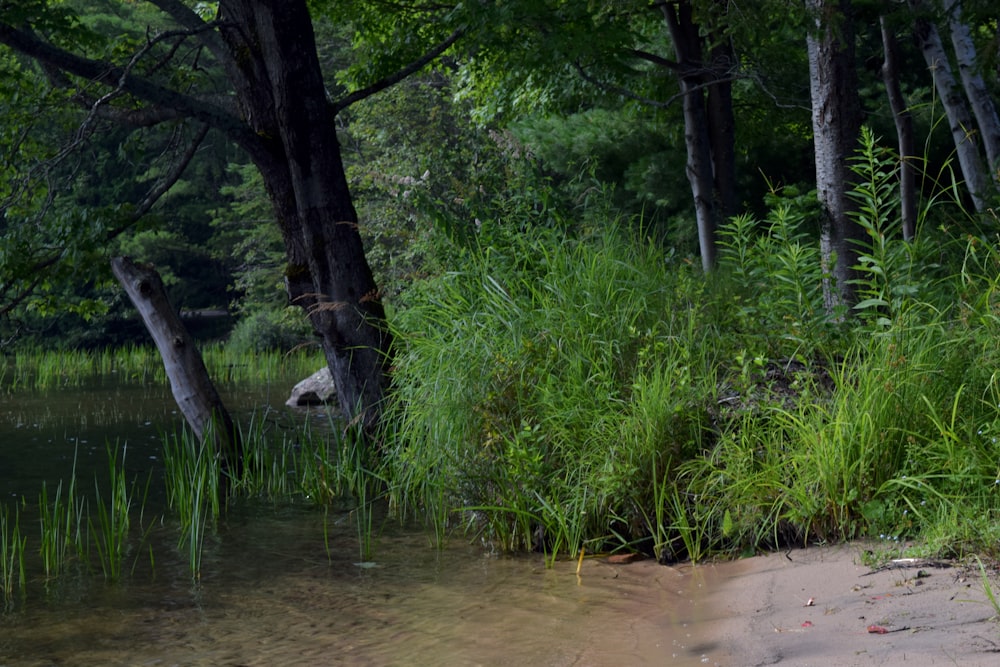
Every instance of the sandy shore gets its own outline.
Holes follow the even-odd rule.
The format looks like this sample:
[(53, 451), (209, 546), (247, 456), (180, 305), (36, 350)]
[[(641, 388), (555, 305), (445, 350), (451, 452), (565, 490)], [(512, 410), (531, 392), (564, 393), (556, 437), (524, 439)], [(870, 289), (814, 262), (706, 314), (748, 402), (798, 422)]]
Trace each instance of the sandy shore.
[[(907, 563), (875, 571), (861, 564), (862, 545), (804, 549), (756, 557), (720, 567), (726, 573), (708, 602), (715, 616), (707, 664), (736, 667), (771, 665), (840, 667), (878, 665), (928, 666), (933, 665), (1000, 666), (1000, 623), (986, 597), (978, 567), (955, 564)], [(1000, 592), (1000, 586), (993, 580), (994, 590)]]

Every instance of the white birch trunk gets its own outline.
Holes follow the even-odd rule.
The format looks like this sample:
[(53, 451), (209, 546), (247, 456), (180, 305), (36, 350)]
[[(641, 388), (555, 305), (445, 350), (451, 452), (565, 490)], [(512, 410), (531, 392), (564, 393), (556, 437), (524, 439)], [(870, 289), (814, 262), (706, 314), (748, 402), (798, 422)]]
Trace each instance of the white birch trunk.
[(846, 193), (853, 179), (846, 160), (855, 150), (860, 129), (860, 106), (857, 96), (856, 73), (853, 52), (853, 28), (848, 14), (849, 0), (805, 0), (806, 9), (816, 15), (816, 27), (807, 34), (807, 42), (810, 77), (816, 177), (818, 197), (822, 208), (821, 233), (821, 252), (824, 265), (824, 300), (827, 311), (832, 314), (842, 305), (851, 305), (854, 299), (852, 284), (853, 267), (857, 262), (857, 251), (853, 243), (860, 235), (848, 213), (851, 205)]
[[(947, 116), (960, 167), (975, 210), (980, 213), (985, 207), (983, 196), (987, 182), (975, 135), (975, 124), (966, 101), (952, 71), (951, 65), (936, 26), (929, 19), (918, 17), (915, 23), (915, 35), (933, 79), (934, 84)], [(921, 12), (924, 8), (922, 0), (909, 0), (911, 9)]]
[(986, 154), (988, 171), (993, 181), (998, 182), (998, 167), (1000, 167), (1000, 119), (985, 82), (978, 69), (976, 50), (968, 24), (962, 20), (960, 0), (955, 0), (948, 6), (949, 0), (945, 0), (950, 30), (961, 80), (979, 128)]

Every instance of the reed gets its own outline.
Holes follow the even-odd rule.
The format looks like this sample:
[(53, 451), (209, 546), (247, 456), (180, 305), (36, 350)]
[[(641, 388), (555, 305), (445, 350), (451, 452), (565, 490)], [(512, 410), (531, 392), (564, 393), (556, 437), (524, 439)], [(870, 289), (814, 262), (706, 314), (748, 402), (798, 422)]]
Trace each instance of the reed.
[[(167, 381), (161, 359), (155, 348), (150, 346), (127, 345), (119, 347), (97, 350), (45, 350), (35, 347), (26, 347), (16, 350), (8, 369), (0, 376), (0, 384), (9, 390), (48, 390), (63, 387), (76, 387), (104, 378), (116, 376), (127, 382), (141, 384), (161, 384)], [(323, 356), (314, 348), (303, 348), (288, 352), (270, 351), (256, 353), (232, 351), (221, 344), (208, 344), (203, 347), (202, 354), (209, 372), (218, 383), (270, 382), (289, 377), (305, 377), (324, 365)]]
[(19, 589), (23, 597), (26, 590), (26, 577), (25, 557), (27, 538), (21, 535), (20, 528), (18, 507), (14, 507), (13, 516), (6, 505), (0, 505), (0, 593), (6, 609), (13, 605), (16, 593)]
[(46, 578), (58, 577), (70, 562), (76, 559), (88, 560), (89, 549), (88, 534), (86, 528), (87, 522), (86, 501), (76, 495), (76, 481), (74, 473), (70, 480), (67, 493), (63, 496), (63, 483), (59, 481), (53, 500), (49, 501), (46, 485), (44, 481), (39, 497), (40, 546), (39, 550)]
[(180, 535), (178, 546), (187, 556), (190, 573), (193, 579), (200, 579), (203, 550), (206, 532), (215, 525), (221, 513), (224, 500), (221, 496), (220, 483), (221, 468), (219, 459), (210, 443), (210, 437), (200, 441), (189, 430), (185, 430), (164, 441), (164, 476), (168, 506), (178, 515), (180, 526)]
[[(136, 496), (136, 481), (128, 483), (124, 466), (126, 447), (122, 447), (120, 464), (115, 449), (109, 444), (107, 448), (109, 478), (106, 498), (102, 492), (99, 482), (95, 477), (95, 496), (96, 520), (91, 517), (89, 524), (97, 559), (106, 580), (120, 581), (124, 572), (124, 565), (131, 549), (130, 536), (133, 507), (137, 502), (140, 508), (144, 508), (149, 486), (148, 480), (142, 495)], [(138, 559), (138, 555), (133, 562), (133, 570)], [(143, 535), (143, 542), (148, 533), (148, 529)]]

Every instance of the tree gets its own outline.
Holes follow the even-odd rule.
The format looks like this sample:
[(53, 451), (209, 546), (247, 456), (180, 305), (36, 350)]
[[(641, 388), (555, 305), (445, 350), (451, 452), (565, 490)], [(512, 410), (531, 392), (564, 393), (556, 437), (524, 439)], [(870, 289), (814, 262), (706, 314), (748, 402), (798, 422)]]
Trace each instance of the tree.
[[(139, 126), (184, 121), (221, 134), (242, 148), (260, 171), (282, 233), (286, 256), (285, 279), (290, 301), (303, 308), (320, 337), (344, 413), (368, 428), (376, 426), (389, 380), (391, 342), (380, 297), (364, 253), (355, 210), (344, 172), (334, 120), (339, 111), (416, 71), (445, 51), (460, 35), (455, 32), (394, 73), (331, 102), (321, 70), (312, 21), (306, 0), (221, 0), (215, 17), (201, 15), (181, 0), (149, 0), (160, 12), (161, 29), (152, 29), (134, 52), (93, 58), (80, 38), (80, 19), (65, 6), (33, 1), (0, 4), (0, 43), (36, 62), (49, 78), (96, 115)], [(94, 85), (104, 89), (101, 97), (93, 97)]]
[(715, 230), (723, 214), (727, 216), (736, 215), (735, 140), (731, 84), (735, 63), (732, 46), (725, 38), (715, 34), (716, 44), (708, 44), (701, 26), (694, 20), (694, 8), (688, 0), (660, 4), (676, 53), (676, 63), (671, 65), (677, 70), (683, 104), (687, 158), (687, 174), (694, 200), (703, 271), (709, 272), (715, 266)]
[(1000, 120), (991, 95), (982, 76), (977, 51), (970, 26), (963, 17), (961, 0), (945, 0), (944, 5), (961, 81), (975, 118), (986, 156), (988, 173), (995, 184), (1000, 182)]
[(620, 110), (624, 101), (664, 120), (670, 107), (682, 106), (687, 179), (695, 213), (702, 267), (708, 272), (715, 264), (715, 228), (723, 218), (735, 214), (738, 201), (735, 162), (735, 120), (733, 112), (732, 83), (737, 77), (738, 63), (728, 28), (727, 3), (711, 0), (678, 0), (611, 4), (526, 0), (498, 5), (470, 5), (464, 57), (460, 64), (467, 89), (480, 98), (487, 117), (504, 121), (545, 109), (571, 112), (611, 105)]
[(881, 15), (879, 19), (880, 31), (883, 47), (883, 62), (880, 70), (892, 113), (897, 135), (897, 141), (900, 159), (900, 203), (903, 238), (910, 242), (915, 237), (917, 220), (916, 157), (912, 114), (900, 87), (899, 56), (899, 49), (896, 37), (885, 15)]
[(807, 33), (810, 74), (817, 191), (821, 206), (821, 251), (824, 263), (824, 273), (833, 278), (824, 281), (824, 297), (827, 310), (832, 313), (841, 305), (852, 305), (853, 295), (851, 283), (858, 253), (854, 242), (861, 238), (861, 230), (849, 214), (851, 206), (847, 191), (853, 179), (846, 160), (856, 148), (861, 126), (861, 109), (858, 92), (852, 10), (850, 0), (806, 0), (806, 8), (814, 14), (815, 27)]
[[(975, 122), (967, 101), (955, 77), (951, 63), (933, 16), (922, 0), (909, 0), (909, 5), (914, 13), (914, 34), (932, 77), (934, 85), (945, 111), (961, 169), (975, 211), (983, 211), (986, 206), (985, 196), (989, 180), (980, 151)], [(971, 66), (968, 50), (972, 43), (966, 43), (966, 53), (959, 59), (967, 67)], [(959, 33), (964, 32), (959, 28), (955, 28)]]

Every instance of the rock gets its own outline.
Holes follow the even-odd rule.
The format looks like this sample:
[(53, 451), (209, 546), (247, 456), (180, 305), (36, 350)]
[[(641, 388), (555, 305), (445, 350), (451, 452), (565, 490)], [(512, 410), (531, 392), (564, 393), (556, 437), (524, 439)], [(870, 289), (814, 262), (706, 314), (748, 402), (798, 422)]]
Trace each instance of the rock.
[(329, 368), (325, 367), (301, 381), (294, 386), (286, 405), (293, 407), (326, 405), (336, 403), (336, 393), (332, 377)]

